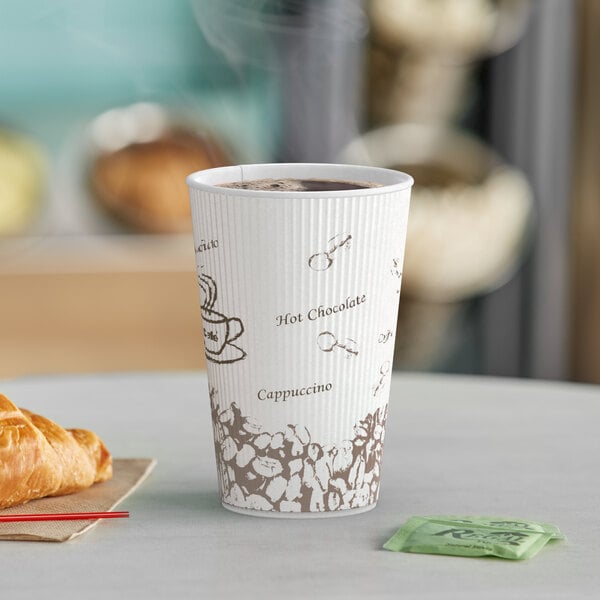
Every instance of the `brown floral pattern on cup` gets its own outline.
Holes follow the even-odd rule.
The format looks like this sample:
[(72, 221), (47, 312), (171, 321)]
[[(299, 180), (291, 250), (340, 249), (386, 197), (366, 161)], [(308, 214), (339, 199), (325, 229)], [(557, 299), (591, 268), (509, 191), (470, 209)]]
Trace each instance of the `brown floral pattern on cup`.
[(376, 503), (379, 494), (380, 470), (388, 406), (377, 409), (358, 422), (354, 428), (354, 438), (333, 446), (324, 446), (314, 441), (306, 426), (289, 424), (284, 430), (272, 433), (263, 430), (261, 424), (251, 417), (243, 415), (235, 403), (226, 408), (219, 407), (216, 390), (211, 389), (210, 395), (219, 483), (224, 503), (241, 508), (280, 512), (323, 512), (365, 507)]

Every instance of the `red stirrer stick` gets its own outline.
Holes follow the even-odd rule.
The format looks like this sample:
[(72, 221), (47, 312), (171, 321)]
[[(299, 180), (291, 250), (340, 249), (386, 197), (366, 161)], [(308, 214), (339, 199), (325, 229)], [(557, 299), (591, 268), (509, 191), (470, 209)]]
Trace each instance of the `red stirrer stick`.
[(40, 521), (73, 520), (89, 520), (109, 518), (129, 518), (129, 511), (115, 511), (113, 512), (95, 512), (73, 513), (29, 514), (16, 514), (0, 515), (0, 523), (7, 522)]

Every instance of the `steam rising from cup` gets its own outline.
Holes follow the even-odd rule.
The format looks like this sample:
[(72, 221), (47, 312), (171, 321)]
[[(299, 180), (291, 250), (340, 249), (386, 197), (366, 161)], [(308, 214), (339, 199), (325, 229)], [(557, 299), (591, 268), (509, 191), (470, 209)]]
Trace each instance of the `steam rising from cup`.
[(199, 27), (209, 44), (220, 52), (238, 74), (250, 68), (266, 71), (274, 79), (278, 90), (281, 124), (276, 116), (266, 126), (282, 129), (276, 159), (285, 162), (326, 162), (334, 160), (344, 146), (359, 134), (360, 94), (363, 66), (363, 42), (368, 30), (367, 19), (360, 0), (219, 0), (194, 0), (193, 7)]

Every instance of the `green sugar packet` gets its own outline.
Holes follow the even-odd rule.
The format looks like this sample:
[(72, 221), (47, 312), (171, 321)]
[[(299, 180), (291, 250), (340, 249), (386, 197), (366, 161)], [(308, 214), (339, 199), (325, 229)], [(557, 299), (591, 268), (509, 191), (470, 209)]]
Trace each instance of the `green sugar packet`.
[(425, 517), (411, 517), (382, 547), (392, 551), (449, 555), (470, 557), (495, 556), (508, 559), (521, 560), (534, 556), (550, 540), (565, 539), (559, 529), (554, 525), (519, 519), (496, 517), (468, 516), (429, 516)]
[(423, 518), (446, 521), (450, 520), (454, 522), (503, 529), (509, 529), (528, 532), (542, 532), (551, 534), (551, 539), (556, 539), (560, 540), (565, 539), (557, 526), (547, 523), (543, 523), (527, 520), (502, 517), (466, 516), (429, 515)]

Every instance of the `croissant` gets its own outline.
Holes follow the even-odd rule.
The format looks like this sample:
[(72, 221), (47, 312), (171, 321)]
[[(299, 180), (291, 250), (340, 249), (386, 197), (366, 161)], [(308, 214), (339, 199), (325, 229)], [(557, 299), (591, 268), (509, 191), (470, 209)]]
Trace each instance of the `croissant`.
[(100, 439), (94, 432), (80, 429), (65, 429), (45, 417), (18, 408), (7, 398), (0, 393), (0, 509), (5, 508), (47, 496), (59, 496), (73, 493), (85, 489), (94, 483), (109, 480), (112, 475), (112, 457)]

